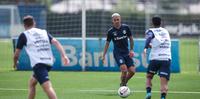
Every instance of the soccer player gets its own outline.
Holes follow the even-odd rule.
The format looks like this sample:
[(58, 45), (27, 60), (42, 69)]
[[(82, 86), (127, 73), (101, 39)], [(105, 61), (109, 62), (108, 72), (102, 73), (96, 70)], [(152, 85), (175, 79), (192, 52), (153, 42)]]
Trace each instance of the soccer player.
[(160, 78), (160, 83), (161, 89), (160, 87), (161, 95), (161, 99), (166, 99), (166, 97), (168, 89), (168, 82), (170, 78), (170, 74), (171, 56), (171, 42), (169, 32), (165, 29), (161, 27), (161, 18), (156, 16), (152, 18), (152, 21), (154, 28), (150, 28), (150, 29), (146, 31), (146, 42), (143, 54), (146, 55), (147, 49), (151, 47), (151, 51), (149, 57), (150, 62), (148, 68), (147, 67), (146, 84), (146, 89), (147, 93), (146, 95), (146, 99), (151, 99), (152, 80), (157, 71)]
[[(109, 46), (111, 39), (114, 45), (114, 49), (113, 51), (114, 57), (116, 62), (120, 68), (121, 72), (121, 81), (120, 86), (126, 86), (128, 82), (132, 77), (135, 73), (135, 68), (132, 57), (134, 56), (133, 47), (134, 46), (133, 37), (131, 32), (128, 26), (129, 25), (121, 24), (121, 18), (120, 14), (116, 13), (112, 14), (112, 24), (113, 26), (108, 30), (106, 43), (105, 45), (103, 54), (102, 59), (103, 63), (105, 63), (105, 57), (107, 50), (109, 47)], [(130, 46), (130, 50), (128, 47), (128, 40), (129, 38)]]
[(20, 34), (17, 44), (16, 50), (14, 56), (14, 69), (16, 69), (18, 58), (22, 48), (25, 47), (25, 49), (30, 59), (31, 65), (33, 70), (33, 74), (30, 79), (29, 84), (29, 90), (28, 99), (35, 99), (36, 89), (37, 82), (39, 82), (44, 91), (47, 95), (49, 99), (57, 99), (56, 93), (55, 92), (49, 79), (48, 74), (48, 70), (49, 72), (53, 64), (54, 60), (51, 48), (51, 44), (54, 44), (59, 51), (62, 57), (62, 60), (65, 66), (66, 65), (69, 63), (69, 60), (65, 53), (64, 49), (63, 48), (59, 42), (49, 34), (48, 34), (46, 30), (38, 29), (40, 28), (35, 28), (36, 23), (35, 22), (33, 17), (29, 15), (27, 16), (25, 16), (23, 20), (25, 30), (24, 32)]

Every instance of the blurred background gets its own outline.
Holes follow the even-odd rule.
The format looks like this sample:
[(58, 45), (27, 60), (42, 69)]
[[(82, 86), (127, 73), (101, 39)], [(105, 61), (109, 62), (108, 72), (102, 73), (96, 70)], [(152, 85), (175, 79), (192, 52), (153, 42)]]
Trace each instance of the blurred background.
[[(151, 25), (151, 17), (156, 15), (161, 17), (163, 20), (163, 27), (169, 30), (171, 38), (180, 40), (179, 44), (180, 62), (181, 66), (185, 67), (181, 69), (189, 70), (191, 69), (197, 71), (199, 66), (198, 62), (199, 58), (199, 46), (198, 44), (200, 32), (200, 9), (200, 0), (0, 0), (0, 38), (2, 42), (10, 41), (10, 38), (17, 37), (23, 30), (22, 20), (23, 16), (28, 15), (28, 14), (34, 16), (37, 23), (37, 27), (44, 29), (48, 29), (46, 30), (55, 37), (74, 37), (81, 38), (83, 33), (82, 29), (83, 27), (83, 23), (82, 19), (83, 11), (85, 11), (85, 19), (86, 19), (84, 23), (85, 27), (86, 38), (92, 38), (94, 37), (100, 39), (106, 37), (107, 30), (111, 27), (111, 17), (112, 13), (117, 12), (121, 14), (122, 18), (122, 22), (129, 25), (135, 39), (144, 38), (145, 32)], [(12, 53), (8, 52), (8, 50), (13, 50), (12, 44), (8, 45), (10, 48), (3, 47), (3, 43), (1, 43), (2, 51), (4, 51), (1, 56), (11, 56), (8, 58), (2, 57), (1, 61), (4, 60), (12, 59)], [(12, 62), (6, 62), (6, 63), (12, 64)]]
[[(135, 37), (144, 37), (145, 30), (151, 26), (150, 17), (157, 15), (163, 17), (163, 26), (169, 30), (172, 37), (184, 37), (182, 36), (197, 37), (200, 33), (200, 28), (199, 24), (200, 16), (200, 1), (198, 0), (85, 0), (86, 18), (86, 31), (87, 37), (105, 37), (107, 30), (111, 25), (111, 17), (112, 13), (117, 12), (121, 14), (123, 23), (125, 23), (129, 25)], [(9, 30), (9, 28), (18, 28), (17, 25), (21, 24), (21, 20), (24, 15), (30, 14), (34, 16), (37, 22), (37, 27), (47, 29), (52, 35), (60, 37), (81, 37), (81, 24), (82, 10), (83, 0), (1, 0), (0, 3), (1, 4), (0, 9), (0, 29), (1, 27), (0, 36), (1, 38), (6, 37), (10, 37), (12, 33), (14, 36), (17, 32)], [(14, 23), (14, 27), (12, 26)]]

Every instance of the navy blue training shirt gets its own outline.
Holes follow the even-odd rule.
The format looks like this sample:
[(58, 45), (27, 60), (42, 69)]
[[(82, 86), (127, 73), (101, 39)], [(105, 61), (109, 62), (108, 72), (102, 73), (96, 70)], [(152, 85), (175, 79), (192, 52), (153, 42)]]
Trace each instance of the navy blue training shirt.
[[(26, 46), (27, 40), (27, 39), (24, 33), (21, 33), (18, 39), (17, 46), (18, 49), (22, 49), (24, 45), (25, 46)], [(52, 35), (51, 36), (48, 32), (49, 41), (51, 42), (52, 38), (53, 38)]]
[(128, 44), (128, 37), (132, 36), (132, 34), (129, 27), (127, 26), (129, 25), (124, 24), (123, 23), (119, 29), (117, 29), (114, 27), (112, 27), (112, 28), (108, 30), (107, 36), (107, 40), (109, 43), (112, 39), (114, 46), (114, 51), (113, 49), (114, 53), (128, 54), (129, 53)]

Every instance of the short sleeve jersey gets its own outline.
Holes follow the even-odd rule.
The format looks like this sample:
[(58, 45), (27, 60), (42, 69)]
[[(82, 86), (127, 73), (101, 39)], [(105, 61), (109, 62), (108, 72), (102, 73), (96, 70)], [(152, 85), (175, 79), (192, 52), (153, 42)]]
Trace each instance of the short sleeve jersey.
[(108, 31), (107, 36), (107, 40), (109, 43), (112, 39), (114, 45), (114, 49), (113, 51), (114, 53), (127, 54), (129, 53), (128, 44), (128, 37), (132, 36), (132, 34), (129, 27), (127, 26), (129, 25), (124, 24), (123, 23), (119, 29), (118, 29), (114, 27), (111, 27)]
[[(18, 39), (17, 47), (18, 49), (22, 49), (24, 45), (25, 46), (26, 46), (27, 40), (27, 39), (24, 33), (21, 33)], [(51, 41), (53, 37), (52, 35), (48, 33), (49, 41)]]

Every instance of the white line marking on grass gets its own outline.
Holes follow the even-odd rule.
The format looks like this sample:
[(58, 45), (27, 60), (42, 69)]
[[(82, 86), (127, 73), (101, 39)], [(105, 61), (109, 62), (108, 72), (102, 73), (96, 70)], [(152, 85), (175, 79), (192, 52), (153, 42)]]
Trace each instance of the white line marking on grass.
[(1, 39), (0, 42), (6, 43), (11, 41), (12, 40), (6, 39)]
[(140, 78), (144, 79), (142, 78), (147, 79), (145, 77), (134, 77), (132, 78), (137, 78), (142, 79)]
[[(167, 93), (174, 94), (200, 94), (200, 92), (196, 92), (182, 91), (170, 91)], [(85, 92), (117, 92), (117, 90), (80, 90), (78, 91)], [(135, 90), (130, 92), (141, 93), (146, 93), (146, 91), (140, 90)], [(160, 91), (151, 91), (154, 93), (160, 93)]]
[[(167, 93), (174, 94), (200, 94), (200, 92), (196, 92), (182, 91), (170, 91)], [(103, 90), (99, 89), (97, 90), (79, 90), (77, 91), (84, 92), (117, 92), (117, 90), (105, 90), (101, 89)], [(0, 88), (0, 91), (26, 91), (29, 89), (23, 89), (9, 88)], [(135, 90), (130, 92), (140, 93), (144, 93), (147, 91), (141, 90)], [(151, 91), (154, 93), (160, 93), (160, 91)]]
[(0, 88), (0, 91), (27, 91), (29, 89), (21, 89), (9, 88)]

